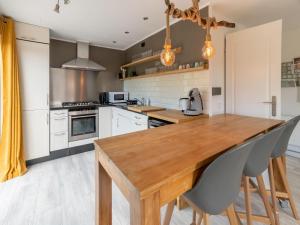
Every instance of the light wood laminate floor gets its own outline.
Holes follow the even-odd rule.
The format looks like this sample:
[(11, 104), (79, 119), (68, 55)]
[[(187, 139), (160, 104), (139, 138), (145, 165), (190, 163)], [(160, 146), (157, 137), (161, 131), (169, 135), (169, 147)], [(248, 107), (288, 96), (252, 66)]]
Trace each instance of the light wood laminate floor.
[[(95, 209), (94, 164), (94, 151), (93, 151), (32, 166), (24, 176), (0, 184), (0, 225), (94, 225), (95, 218), (94, 207)], [(114, 184), (113, 189), (113, 225), (129, 225), (129, 205), (116, 186)], [(300, 210), (300, 159), (292, 158), (288, 158), (288, 173), (291, 186), (297, 205)], [(179, 212), (176, 208), (171, 223), (173, 225), (189, 225), (191, 221), (191, 209), (186, 209)], [(296, 223), (290, 216), (290, 211), (289, 208), (280, 210), (281, 225), (291, 225)], [(222, 225), (228, 224), (226, 217), (218, 216), (213, 216), (211, 219), (213, 225)], [(259, 198), (255, 198), (254, 209), (257, 212), (263, 212)], [(243, 199), (242, 195), (237, 201), (238, 208), (243, 206)], [(164, 207), (161, 214), (164, 215)]]

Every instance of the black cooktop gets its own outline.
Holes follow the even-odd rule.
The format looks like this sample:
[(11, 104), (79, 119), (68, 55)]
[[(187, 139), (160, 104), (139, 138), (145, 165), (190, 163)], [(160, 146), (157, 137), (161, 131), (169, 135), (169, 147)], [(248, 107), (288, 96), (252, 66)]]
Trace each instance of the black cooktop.
[(64, 102), (62, 103), (62, 107), (74, 107), (72, 106), (78, 107), (83, 106), (81, 107), (92, 106), (98, 106), (99, 104), (99, 102), (95, 101), (80, 101), (76, 102)]

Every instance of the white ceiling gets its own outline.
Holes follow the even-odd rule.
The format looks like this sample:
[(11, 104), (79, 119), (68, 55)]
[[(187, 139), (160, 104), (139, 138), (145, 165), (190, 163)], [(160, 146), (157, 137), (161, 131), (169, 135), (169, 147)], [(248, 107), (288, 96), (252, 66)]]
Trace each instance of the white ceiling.
[[(0, 0), (0, 12), (12, 17), (16, 20), (41, 26), (49, 27), (51, 30), (51, 37), (61, 39), (84, 41), (90, 42), (91, 44), (119, 49), (125, 49), (155, 32), (163, 28), (165, 24), (165, 20), (164, 11), (166, 7), (163, 0), (71, 0), (71, 4), (64, 5), (62, 0), (60, 0), (61, 4), (61, 13), (57, 14), (53, 10), (57, 0)], [(179, 7), (186, 8), (190, 6), (191, 1), (183, 0), (173, 0)], [(144, 21), (142, 17), (149, 17), (149, 21)], [(124, 34), (125, 31), (130, 31), (128, 35)], [(116, 45), (112, 41), (117, 41)]]
[(247, 27), (258, 25), (269, 22), (279, 19), (283, 19), (283, 26), (284, 30), (298, 28), (300, 28), (300, 0), (210, 0), (211, 4), (214, 10), (222, 13), (235, 22), (241, 23)]
[[(61, 4), (61, 13), (57, 14), (53, 10), (57, 0), (0, 0), (0, 13), (13, 17), (15, 20), (51, 28), (51, 37), (61, 39), (75, 41), (87, 41), (94, 45), (102, 46), (119, 49), (126, 49), (139, 41), (163, 28), (165, 24), (164, 10), (165, 10), (164, 0), (71, 0), (70, 5), (65, 5)], [(210, 0), (215, 10), (219, 11), (233, 22), (238, 22), (247, 26), (257, 25), (277, 19), (283, 18), (285, 29), (289, 29), (299, 27), (300, 15), (300, 0)], [(180, 8), (188, 8), (191, 4), (192, 0), (171, 0)], [(206, 5), (209, 0), (200, 0), (202, 5)], [(145, 16), (149, 17), (149, 21), (142, 21)], [(124, 34), (125, 31), (130, 31), (128, 35)], [(116, 45), (112, 41), (117, 41)], [(64, 0), (60, 0), (62, 4)]]

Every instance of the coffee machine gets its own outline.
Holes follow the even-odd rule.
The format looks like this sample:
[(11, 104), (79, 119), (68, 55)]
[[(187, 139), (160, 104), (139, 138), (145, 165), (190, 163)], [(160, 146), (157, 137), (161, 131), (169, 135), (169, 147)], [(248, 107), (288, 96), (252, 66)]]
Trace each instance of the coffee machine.
[(189, 93), (188, 101), (187, 104), (187, 108), (183, 111), (184, 115), (191, 116), (196, 116), (202, 114), (203, 114), (203, 103), (202, 98), (200, 92), (198, 88), (193, 88)]

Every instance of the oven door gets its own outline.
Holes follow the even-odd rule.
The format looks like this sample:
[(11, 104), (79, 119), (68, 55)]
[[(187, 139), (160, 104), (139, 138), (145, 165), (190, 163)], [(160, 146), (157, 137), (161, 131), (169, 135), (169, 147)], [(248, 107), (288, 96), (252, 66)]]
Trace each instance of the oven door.
[(90, 114), (88, 115), (70, 115), (69, 118), (69, 142), (70, 142), (98, 137), (99, 132), (98, 127), (98, 114)]

